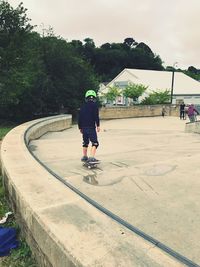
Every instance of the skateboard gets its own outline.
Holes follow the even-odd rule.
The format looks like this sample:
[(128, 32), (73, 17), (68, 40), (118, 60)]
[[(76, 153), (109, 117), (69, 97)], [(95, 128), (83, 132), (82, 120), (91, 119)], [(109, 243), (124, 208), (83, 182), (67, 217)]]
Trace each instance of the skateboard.
[(96, 168), (97, 166), (100, 162), (101, 161), (91, 162), (87, 162), (87, 161), (83, 163), (83, 166), (87, 167), (89, 169)]

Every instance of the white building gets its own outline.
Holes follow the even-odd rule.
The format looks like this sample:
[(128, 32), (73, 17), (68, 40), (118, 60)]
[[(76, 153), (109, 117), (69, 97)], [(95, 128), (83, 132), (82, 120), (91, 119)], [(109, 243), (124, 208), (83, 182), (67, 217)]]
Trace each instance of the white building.
[[(181, 72), (174, 72), (173, 90), (172, 90), (172, 72), (170, 71), (143, 70), (140, 69), (125, 69), (120, 73), (109, 83), (103, 88), (99, 92), (100, 95), (107, 92), (109, 87), (116, 86), (120, 87), (123, 90), (128, 84), (132, 83), (137, 84), (141, 84), (148, 87), (143, 98), (147, 94), (152, 91), (168, 90), (173, 93), (172, 102), (174, 105), (177, 100), (184, 100), (185, 104), (192, 103), (196, 105), (200, 105), (200, 82), (195, 80)], [(125, 105), (126, 103), (124, 97), (118, 97), (117, 104)]]

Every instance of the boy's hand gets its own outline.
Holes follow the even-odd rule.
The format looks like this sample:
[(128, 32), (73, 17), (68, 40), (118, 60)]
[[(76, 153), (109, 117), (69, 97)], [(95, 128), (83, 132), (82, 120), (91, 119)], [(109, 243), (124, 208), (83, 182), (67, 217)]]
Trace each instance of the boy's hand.
[(97, 132), (100, 132), (100, 127), (97, 127)]
[(79, 129), (81, 134), (82, 134), (82, 129)]

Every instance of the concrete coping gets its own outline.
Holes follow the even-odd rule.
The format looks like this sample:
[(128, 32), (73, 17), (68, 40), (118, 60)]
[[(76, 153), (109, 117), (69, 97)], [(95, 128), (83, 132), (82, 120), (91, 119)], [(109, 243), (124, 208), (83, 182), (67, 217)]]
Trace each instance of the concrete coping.
[(71, 127), (71, 123), (72, 119), (71, 115), (63, 115), (40, 119), (25, 123), (11, 130), (3, 140), (1, 148), (1, 160), (3, 179), (6, 191), (24, 235), (34, 254), (41, 267), (47, 267), (98, 266), (128, 267), (137, 266), (183, 266), (174, 259), (154, 245), (144, 240), (127, 229), (98, 210), (58, 180), (39, 163), (32, 155), (27, 147), (30, 141), (37, 138), (50, 131), (60, 131)]

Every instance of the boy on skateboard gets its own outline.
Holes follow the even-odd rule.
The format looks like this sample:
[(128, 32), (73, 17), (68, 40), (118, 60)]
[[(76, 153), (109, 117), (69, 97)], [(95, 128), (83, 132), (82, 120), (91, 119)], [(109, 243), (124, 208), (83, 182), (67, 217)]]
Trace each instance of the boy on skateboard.
[[(99, 145), (97, 134), (100, 130), (99, 110), (96, 101), (97, 96), (96, 92), (92, 90), (88, 90), (85, 94), (85, 102), (81, 108), (79, 113), (78, 124), (79, 129), (82, 135), (83, 141), (83, 156), (80, 160), (84, 162), (93, 163), (97, 162), (99, 161), (95, 158), (96, 150)], [(91, 141), (91, 148), (89, 158), (88, 155), (88, 146)]]

